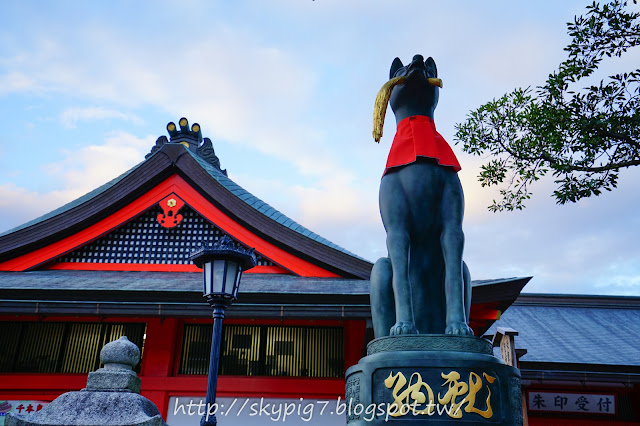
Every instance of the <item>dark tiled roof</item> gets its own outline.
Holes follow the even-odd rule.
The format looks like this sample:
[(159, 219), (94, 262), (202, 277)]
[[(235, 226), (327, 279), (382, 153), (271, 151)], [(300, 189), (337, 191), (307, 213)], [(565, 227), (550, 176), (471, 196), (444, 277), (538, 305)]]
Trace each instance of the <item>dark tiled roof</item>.
[[(54, 271), (0, 272), (0, 313), (15, 315), (93, 315), (211, 318), (211, 309), (202, 296), (202, 273), (96, 271)], [(314, 278), (272, 274), (245, 274), (242, 280), (239, 300), (231, 306), (225, 316), (232, 318), (354, 318), (365, 319), (369, 317), (368, 281), (360, 279), (330, 278)]]
[[(148, 291), (175, 292), (191, 292), (200, 293), (202, 289), (202, 272), (165, 272), (79, 271), (51, 270), (49, 271), (12, 272), (0, 272), (0, 291), (12, 289), (88, 291), (131, 291), (144, 292)], [(369, 294), (369, 281), (358, 279), (302, 277), (290, 275), (248, 273), (243, 275), (240, 293), (284, 293), (307, 294)]]
[[(198, 272), (89, 271), (63, 270), (37, 270), (25, 272), (0, 272), (0, 290), (68, 290), (73, 291), (96, 290), (127, 291), (195, 292), (201, 292), (202, 273)], [(339, 278), (302, 277), (292, 275), (247, 273), (242, 275), (241, 293), (281, 293), (342, 295), (340, 294), (368, 295), (370, 290), (370, 280)], [(472, 281), (472, 287), (477, 288), (498, 285), (520, 284), (521, 278)]]
[[(202, 273), (171, 272), (80, 271), (64, 270), (35, 270), (27, 272), (0, 272), (0, 312), (15, 315), (84, 315), (210, 317), (210, 309), (202, 297)], [(370, 281), (358, 278), (321, 278), (274, 274), (248, 274), (243, 275), (239, 300), (231, 306), (229, 315), (238, 318), (353, 318), (370, 319), (369, 297)], [(518, 295), (528, 278), (473, 281), (473, 303), (495, 303), (501, 311), (507, 308)], [(481, 332), (490, 326), (490, 321), (476, 329)]]
[(618, 297), (549, 296), (522, 295), (484, 335), (494, 334), (496, 327), (510, 327), (520, 332), (516, 339), (516, 348), (526, 348), (527, 352), (521, 359), (523, 369), (529, 363), (545, 363), (640, 366), (640, 298)]

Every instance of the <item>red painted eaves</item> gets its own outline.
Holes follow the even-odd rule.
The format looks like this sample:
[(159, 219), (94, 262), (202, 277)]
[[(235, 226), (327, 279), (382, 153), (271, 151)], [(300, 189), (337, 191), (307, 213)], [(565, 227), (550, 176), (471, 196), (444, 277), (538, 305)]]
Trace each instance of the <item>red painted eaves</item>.
[[(50, 262), (41, 269), (54, 270), (70, 270), (93, 271), (132, 271), (155, 272), (201, 272), (202, 269), (193, 264), (156, 264), (134, 263), (108, 263), (86, 262)], [(279, 266), (268, 266), (258, 265), (244, 273), (254, 273), (263, 274), (267, 273), (278, 274), (292, 274), (288, 270)]]

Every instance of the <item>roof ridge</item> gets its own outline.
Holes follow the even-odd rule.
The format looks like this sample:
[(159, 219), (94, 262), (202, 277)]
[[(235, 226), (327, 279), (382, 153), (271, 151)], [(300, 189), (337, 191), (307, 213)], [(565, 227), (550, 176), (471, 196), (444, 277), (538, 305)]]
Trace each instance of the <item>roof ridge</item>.
[(515, 300), (514, 305), (523, 306), (569, 307), (576, 308), (600, 308), (623, 309), (640, 309), (640, 296), (610, 295), (565, 294), (533, 293), (523, 293)]

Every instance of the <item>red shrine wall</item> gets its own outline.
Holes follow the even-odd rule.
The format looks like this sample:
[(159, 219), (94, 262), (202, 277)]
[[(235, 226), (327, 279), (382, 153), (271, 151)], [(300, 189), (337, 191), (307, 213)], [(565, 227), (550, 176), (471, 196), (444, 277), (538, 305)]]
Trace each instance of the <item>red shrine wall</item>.
[[(43, 321), (58, 322), (146, 322), (146, 333), (139, 376), (141, 380), (141, 394), (156, 404), (165, 419), (168, 411), (169, 398), (173, 396), (205, 396), (207, 384), (207, 375), (178, 375), (182, 339), (182, 333), (185, 324), (207, 324), (213, 321), (205, 319), (142, 318), (112, 317), (108, 318), (86, 317), (48, 317)], [(235, 376), (221, 375), (218, 381), (218, 397), (295, 398), (336, 400), (339, 396), (344, 397), (345, 381), (340, 378), (286, 377)], [(64, 392), (80, 390), (86, 386), (87, 374), (41, 373), (0, 373), (0, 400), (32, 400), (51, 401)], [(345, 369), (354, 364), (361, 358), (365, 331), (365, 322), (361, 320), (271, 320), (229, 319), (226, 324), (308, 326), (344, 327), (344, 357)], [(32, 316), (2, 316), (0, 321), (37, 321), (42, 319)]]
[[(166, 420), (170, 409), (170, 397), (204, 397), (207, 384), (207, 375), (178, 375), (180, 361), (184, 324), (211, 324), (211, 319), (161, 318), (93, 317), (48, 317), (43, 319), (33, 316), (1, 316), (0, 321), (91, 322), (145, 322), (147, 327), (139, 376), (141, 380), (141, 394), (155, 403)], [(339, 397), (344, 398), (345, 383), (343, 378), (285, 377), (236, 376), (221, 375), (218, 382), (218, 397), (223, 398), (227, 397), (248, 398), (283, 398), (311, 400), (335, 400)], [(1, 373), (0, 378), (0, 400), (51, 401), (64, 392), (79, 390), (85, 387), (88, 374)], [(290, 326), (341, 327), (344, 331), (344, 369), (354, 364), (361, 358), (365, 339), (365, 320), (277, 320), (228, 319), (224, 324), (235, 325), (281, 325)], [(638, 425), (637, 421), (626, 421), (614, 420), (616, 416), (595, 414), (567, 415), (528, 411), (528, 422), (529, 426), (614, 425)], [(584, 392), (614, 394), (616, 399), (616, 412), (627, 410), (622, 403), (622, 396), (635, 407), (640, 406), (640, 386), (634, 385), (627, 388), (615, 388), (591, 385), (586, 387), (563, 385), (538, 385), (532, 384), (524, 389), (526, 395), (531, 392)]]

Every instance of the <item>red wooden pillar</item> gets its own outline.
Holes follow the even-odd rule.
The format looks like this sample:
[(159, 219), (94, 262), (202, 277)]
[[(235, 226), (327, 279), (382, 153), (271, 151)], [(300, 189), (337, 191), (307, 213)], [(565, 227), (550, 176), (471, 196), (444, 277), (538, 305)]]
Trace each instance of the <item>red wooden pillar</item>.
[(350, 367), (358, 363), (358, 362), (362, 356), (364, 343), (365, 339), (366, 323), (364, 320), (347, 320), (344, 322), (345, 356), (345, 370)]
[(175, 318), (168, 318), (164, 319), (154, 318), (147, 321), (146, 337), (140, 375), (141, 379), (141, 394), (152, 401), (166, 420), (169, 400), (169, 379), (173, 374), (174, 359), (178, 356), (180, 340), (180, 329), (181, 321)]

